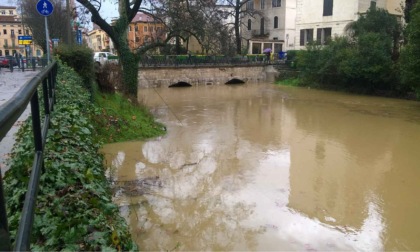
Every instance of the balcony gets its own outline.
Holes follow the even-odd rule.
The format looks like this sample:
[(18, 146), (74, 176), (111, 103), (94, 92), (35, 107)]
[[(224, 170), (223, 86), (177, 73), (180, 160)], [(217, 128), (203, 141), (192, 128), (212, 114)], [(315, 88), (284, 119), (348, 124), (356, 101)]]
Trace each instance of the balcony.
[(270, 34), (268, 31), (254, 30), (251, 31), (252, 38), (268, 38)]

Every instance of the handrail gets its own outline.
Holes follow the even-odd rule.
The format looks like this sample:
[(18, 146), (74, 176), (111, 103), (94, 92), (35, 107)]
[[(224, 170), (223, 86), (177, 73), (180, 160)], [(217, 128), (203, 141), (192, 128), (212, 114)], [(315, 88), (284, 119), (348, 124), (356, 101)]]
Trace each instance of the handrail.
[[(31, 104), (32, 125), (33, 129), (35, 150), (35, 155), (27, 191), (17, 234), (15, 248), (16, 251), (26, 251), (30, 250), (30, 235), (34, 217), (34, 213), (36, 202), (36, 198), (39, 186), (39, 179), (44, 166), (43, 157), (43, 153), (50, 120), (50, 114), (53, 109), (55, 101), (55, 89), (57, 69), (58, 67), (57, 62), (53, 62), (24, 85), (11, 99), (4, 104), (0, 106), (0, 142), (12, 127), (29, 104)], [(0, 251), (11, 250), (10, 237), (8, 229), (8, 225), (3, 187), (3, 179), (0, 171)], [(41, 129), (41, 120), (39, 104), (38, 88), (42, 81), (43, 93), (44, 122)]]

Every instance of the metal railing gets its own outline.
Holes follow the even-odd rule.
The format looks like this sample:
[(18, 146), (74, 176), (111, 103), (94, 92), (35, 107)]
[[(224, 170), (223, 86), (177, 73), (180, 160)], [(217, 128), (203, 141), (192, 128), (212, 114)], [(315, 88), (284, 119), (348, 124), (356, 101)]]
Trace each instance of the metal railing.
[[(139, 67), (174, 67), (197, 66), (213, 66), (238, 65), (254, 65), (269, 64), (270, 62), (266, 61), (266, 56), (235, 57), (205, 56), (192, 56), (188, 57), (166, 56), (143, 56), (139, 61)], [(274, 61), (270, 64), (277, 63)]]
[[(30, 239), (36, 203), (36, 199), (39, 186), (39, 181), (41, 173), (44, 168), (43, 155), (50, 119), (50, 113), (52, 112), (55, 101), (55, 91), (57, 68), (57, 63), (53, 62), (42, 71), (24, 85), (11, 99), (4, 104), (0, 106), (0, 141), (2, 140), (30, 103), (31, 105), (32, 125), (34, 137), (34, 151), (35, 153), (30, 178), (19, 225), (15, 241), (15, 251), (26, 251), (30, 250)], [(0, 171), (0, 251), (4, 251), (11, 250), (11, 246), (6, 209), (6, 205), (3, 188), (3, 179)], [(38, 88), (42, 82), (43, 104), (44, 114), (43, 123), (41, 129), (40, 99), (38, 93)]]

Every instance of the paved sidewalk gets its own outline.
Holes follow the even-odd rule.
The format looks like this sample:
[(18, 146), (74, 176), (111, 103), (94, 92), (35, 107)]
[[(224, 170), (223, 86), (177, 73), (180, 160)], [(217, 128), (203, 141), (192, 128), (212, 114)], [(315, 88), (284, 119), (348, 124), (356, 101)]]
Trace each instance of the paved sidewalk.
[[(39, 73), (39, 70), (35, 71), (28, 71), (22, 72), (18, 69), (16, 67), (12, 73), (9, 69), (2, 68), (0, 71), (0, 106), (5, 103), (9, 100), (13, 98), (14, 94), (31, 79)], [(25, 111), (14, 125), (6, 136), (1, 140), (0, 145), (0, 168), (3, 175), (8, 168), (6, 165), (6, 161), (13, 146), (15, 142), (15, 134), (18, 130), (22, 122), (29, 116), (30, 112), (30, 106), (29, 104)]]

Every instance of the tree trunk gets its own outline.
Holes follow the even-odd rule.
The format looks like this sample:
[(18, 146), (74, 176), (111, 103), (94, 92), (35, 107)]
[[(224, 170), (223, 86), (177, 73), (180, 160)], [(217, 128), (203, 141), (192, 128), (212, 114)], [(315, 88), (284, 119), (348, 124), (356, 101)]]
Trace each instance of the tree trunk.
[(235, 32), (236, 50), (236, 52), (239, 56), (241, 53), (241, 43), (240, 26), (240, 0), (237, 0), (237, 3), (235, 9), (235, 23), (234, 28)]

